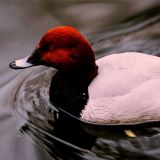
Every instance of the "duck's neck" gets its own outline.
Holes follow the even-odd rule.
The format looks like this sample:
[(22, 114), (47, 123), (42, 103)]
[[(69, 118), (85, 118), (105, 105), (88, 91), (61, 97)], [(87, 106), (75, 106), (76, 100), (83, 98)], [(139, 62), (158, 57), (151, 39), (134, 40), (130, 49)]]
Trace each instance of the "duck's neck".
[(57, 107), (61, 108), (71, 114), (77, 117), (80, 117), (80, 114), (84, 107), (87, 103), (89, 97), (88, 92), (88, 87), (91, 81), (97, 76), (98, 72), (97, 70), (99, 69), (97, 67), (96, 64), (90, 73), (82, 72), (69, 73), (65, 74), (60, 72), (57, 72), (57, 73), (52, 79), (50, 90), (50, 100), (53, 105)]

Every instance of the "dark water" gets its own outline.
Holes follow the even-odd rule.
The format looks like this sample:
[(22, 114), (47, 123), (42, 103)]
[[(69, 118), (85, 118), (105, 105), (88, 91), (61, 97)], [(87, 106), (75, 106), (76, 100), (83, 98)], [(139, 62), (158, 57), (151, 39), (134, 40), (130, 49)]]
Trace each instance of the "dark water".
[[(110, 160), (148, 160), (160, 160), (160, 127), (156, 124), (148, 125), (131, 128), (111, 127), (104, 127), (84, 124), (70, 117), (67, 122), (54, 123), (58, 117), (57, 110), (49, 103), (48, 91), (51, 79), (54, 74), (55, 70), (47, 67), (36, 67), (22, 71), (14, 71), (9, 69), (8, 65), (11, 60), (22, 58), (31, 53), (34, 47), (44, 32), (53, 27), (60, 25), (71, 25), (79, 29), (85, 35), (92, 45), (97, 58), (109, 54), (117, 52), (134, 51), (143, 52), (147, 54), (153, 54), (156, 56), (160, 56), (160, 3), (156, 0), (130, 1), (128, 0), (119, 2), (114, 0), (104, 1), (63, 0), (59, 1), (47, 0), (37, 0), (27, 1), (17, 0), (13, 1), (5, 0), (0, 1), (0, 16), (1, 20), (0, 25), (0, 38), (1, 56), (0, 61), (1, 65), (0, 70), (1, 75), (0, 80), (0, 159), (5, 160), (51, 160), (56, 159), (77, 160), (82, 159), (95, 160), (101, 160), (105, 159)], [(124, 129), (133, 129), (137, 136), (136, 138), (130, 138), (124, 133)]]

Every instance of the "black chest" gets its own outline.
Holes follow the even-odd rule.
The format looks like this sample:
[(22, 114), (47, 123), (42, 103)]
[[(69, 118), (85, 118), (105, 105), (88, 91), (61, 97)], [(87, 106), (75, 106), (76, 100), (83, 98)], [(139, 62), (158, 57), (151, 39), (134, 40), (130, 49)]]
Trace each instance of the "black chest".
[(58, 73), (52, 78), (52, 80), (50, 88), (50, 100), (52, 104), (56, 107), (62, 108), (64, 110), (75, 116), (79, 117), (82, 110), (87, 103), (88, 99), (88, 86), (84, 85), (84, 84), (83, 80), (77, 79), (78, 78), (73, 76), (73, 77), (69, 79), (66, 79), (63, 77)]

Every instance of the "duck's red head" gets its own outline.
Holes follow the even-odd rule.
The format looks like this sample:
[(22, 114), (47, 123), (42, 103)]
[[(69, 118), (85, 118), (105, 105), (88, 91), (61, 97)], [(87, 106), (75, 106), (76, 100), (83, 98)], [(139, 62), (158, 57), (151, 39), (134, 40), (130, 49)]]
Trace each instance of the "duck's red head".
[(92, 74), (89, 76), (95, 76), (97, 73), (97, 68), (95, 63), (95, 59), (93, 51), (90, 45), (87, 41), (75, 28), (68, 26), (62, 26), (55, 28), (51, 29), (46, 33), (44, 35), (36, 46), (36, 47), (32, 55), (20, 60), (15, 61), (10, 64), (10, 67), (14, 69), (21, 69), (31, 67), (37, 65), (44, 65), (58, 69), (58, 71), (65, 74), (73, 73), (77, 73)]

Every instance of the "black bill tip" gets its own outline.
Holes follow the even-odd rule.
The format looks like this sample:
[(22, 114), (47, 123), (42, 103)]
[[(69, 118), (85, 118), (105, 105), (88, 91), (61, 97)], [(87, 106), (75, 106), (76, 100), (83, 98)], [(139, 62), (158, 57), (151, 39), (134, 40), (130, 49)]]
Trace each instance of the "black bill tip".
[(9, 66), (11, 69), (16, 69), (17, 67), (15, 61), (14, 61), (10, 63)]

